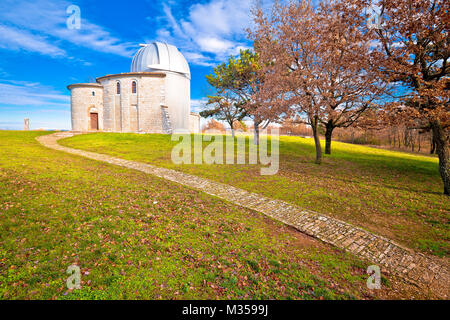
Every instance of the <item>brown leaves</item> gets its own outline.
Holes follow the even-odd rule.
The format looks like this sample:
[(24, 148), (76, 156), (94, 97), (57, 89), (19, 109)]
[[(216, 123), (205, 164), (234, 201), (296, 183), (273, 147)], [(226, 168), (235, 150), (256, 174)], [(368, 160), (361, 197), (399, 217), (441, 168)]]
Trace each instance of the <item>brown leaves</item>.
[(450, 54), (449, 48), (448, 11), (450, 7), (448, 1), (440, 0), (436, 1), (424, 0), (394, 0), (392, 1), (381, 1), (380, 4), (383, 9), (383, 17), (382, 30), (374, 30), (370, 35), (378, 44), (371, 55), (371, 62), (377, 69), (379, 77), (385, 81), (396, 82), (404, 86), (404, 91), (399, 100), (403, 102), (405, 107), (417, 110), (419, 114), (403, 113), (401, 117), (436, 119), (443, 117), (450, 112), (448, 108), (449, 99), (448, 86), (448, 77), (450, 69), (448, 65), (448, 61)]
[[(286, 4), (276, 3), (270, 16), (265, 16), (261, 9), (255, 12), (255, 29), (250, 34), (255, 42), (255, 49), (260, 56), (264, 81), (261, 89), (253, 99), (267, 106), (261, 111), (273, 115), (269, 118), (285, 119), (291, 118), (298, 122), (305, 122), (312, 126), (315, 133), (318, 125), (326, 125), (332, 127), (346, 127), (356, 122), (362, 113), (373, 106), (373, 101), (384, 91), (368, 67), (367, 60), (371, 45), (370, 40), (359, 27), (364, 17), (354, 6), (349, 6), (343, 1), (337, 0), (321, 4), (316, 8), (308, 1), (290, 2)], [(319, 139), (316, 137), (317, 163), (321, 162)]]

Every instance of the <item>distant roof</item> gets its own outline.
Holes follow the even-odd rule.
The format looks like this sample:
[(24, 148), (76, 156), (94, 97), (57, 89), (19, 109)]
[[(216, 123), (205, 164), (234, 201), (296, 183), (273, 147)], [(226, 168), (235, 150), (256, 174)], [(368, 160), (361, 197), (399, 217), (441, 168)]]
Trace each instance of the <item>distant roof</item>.
[(97, 78), (97, 82), (101, 82), (101, 80), (112, 78), (129, 77), (137, 76), (156, 77), (165, 77), (166, 75), (165, 73), (159, 72), (126, 72), (128, 73), (110, 74), (103, 76)]
[(67, 86), (67, 90), (68, 88), (69, 90), (75, 87), (94, 87), (103, 88), (103, 86), (101, 84), (97, 83), (75, 83), (77, 84), (72, 84)]
[(183, 74), (190, 79), (190, 71), (188, 63), (185, 58), (175, 46), (159, 42), (154, 42), (150, 44), (140, 44), (141, 47), (134, 56), (131, 65), (131, 72), (142, 72), (165, 71), (170, 71)]

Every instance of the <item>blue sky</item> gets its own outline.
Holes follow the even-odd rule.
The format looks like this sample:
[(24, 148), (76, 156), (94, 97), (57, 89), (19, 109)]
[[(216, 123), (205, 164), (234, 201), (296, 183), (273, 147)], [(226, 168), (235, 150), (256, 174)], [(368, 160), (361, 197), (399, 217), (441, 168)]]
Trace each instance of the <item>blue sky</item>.
[[(229, 55), (238, 53), (240, 48), (252, 47), (246, 36), (245, 28), (251, 26), (250, 11), (253, 0), (166, 1), (52, 1), (46, 0), (24, 1), (0, 0), (0, 129), (23, 129), (23, 118), (30, 118), (31, 128), (70, 129), (70, 96), (66, 86), (72, 83), (87, 82), (92, 78), (115, 73), (128, 72), (133, 54), (139, 49), (139, 44), (159, 40), (176, 45), (189, 61), (192, 76), (191, 89), (192, 109), (197, 112), (209, 90), (204, 76), (212, 71), (212, 66), (225, 60)], [(65, 9), (72, 4), (79, 6), (81, 11), (81, 29), (68, 29), (66, 23), (68, 16)]]

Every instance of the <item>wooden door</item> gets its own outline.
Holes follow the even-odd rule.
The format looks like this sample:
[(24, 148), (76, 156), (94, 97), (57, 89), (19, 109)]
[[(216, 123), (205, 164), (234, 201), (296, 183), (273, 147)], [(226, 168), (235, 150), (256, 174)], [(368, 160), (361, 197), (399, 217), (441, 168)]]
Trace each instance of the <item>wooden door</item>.
[(91, 126), (91, 130), (98, 130), (98, 113), (90, 113), (90, 120)]

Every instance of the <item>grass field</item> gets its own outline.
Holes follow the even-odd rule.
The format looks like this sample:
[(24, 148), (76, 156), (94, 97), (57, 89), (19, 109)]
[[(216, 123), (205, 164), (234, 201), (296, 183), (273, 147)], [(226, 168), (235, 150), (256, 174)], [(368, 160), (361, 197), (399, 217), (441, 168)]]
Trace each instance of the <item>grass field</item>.
[[(249, 298), (300, 299), (416, 298), (432, 297), (431, 293), (421, 291), (389, 275), (383, 277), (383, 290), (370, 290), (366, 288), (366, 263), (254, 212), (223, 202), (218, 199), (140, 172), (126, 169), (48, 149), (38, 144), (34, 137), (48, 133), (0, 131), (0, 299), (227, 299)], [(73, 264), (79, 265), (82, 273), (82, 289), (70, 291), (66, 288), (67, 268)], [(104, 139), (94, 138), (98, 141), (108, 141), (109, 137)]]
[(449, 222), (450, 200), (442, 194), (442, 184), (438, 171), (438, 158), (416, 155), (336, 142), (332, 146), (332, 155), (326, 156), (322, 165), (313, 164), (314, 149), (313, 140), (296, 137), (280, 137), (280, 169), (277, 175), (261, 176), (259, 165), (175, 165), (171, 160), (171, 150), (176, 143), (167, 135), (150, 135), (98, 133), (78, 136), (59, 141), (62, 145), (112, 155), (126, 159), (135, 160), (194, 174), (293, 203), (302, 207), (335, 217), (395, 240), (414, 249), (439, 256), (448, 256), (450, 252), (450, 241)]

